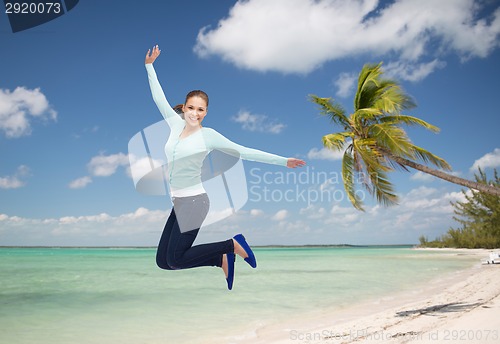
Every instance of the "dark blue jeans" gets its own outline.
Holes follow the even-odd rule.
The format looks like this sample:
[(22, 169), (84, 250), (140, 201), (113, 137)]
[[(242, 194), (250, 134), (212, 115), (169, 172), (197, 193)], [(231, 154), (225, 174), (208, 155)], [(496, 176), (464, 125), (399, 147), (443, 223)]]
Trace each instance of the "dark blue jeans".
[[(176, 206), (185, 208), (188, 203), (192, 211), (197, 217), (202, 211), (208, 211), (208, 207), (202, 205), (209, 201), (206, 194), (197, 196), (179, 198), (174, 200), (174, 206), (164, 228), (157, 250), (156, 261), (158, 266), (163, 269), (171, 270), (184, 269), (205, 266), (212, 266), (221, 267), (223, 254), (234, 252), (233, 239), (223, 241), (192, 246), (199, 232), (199, 228), (187, 231), (181, 231), (175, 210)], [(206, 217), (206, 213), (202, 217)]]

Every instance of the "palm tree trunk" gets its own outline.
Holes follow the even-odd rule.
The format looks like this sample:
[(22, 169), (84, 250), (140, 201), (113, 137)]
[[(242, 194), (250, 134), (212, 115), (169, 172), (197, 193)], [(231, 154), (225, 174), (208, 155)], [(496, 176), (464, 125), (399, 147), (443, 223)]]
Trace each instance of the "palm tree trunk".
[(476, 182), (458, 177), (448, 174), (443, 172), (415, 162), (398, 156), (393, 155), (388, 153), (391, 159), (402, 165), (407, 166), (420, 171), (450, 182), (456, 184), (464, 186), (468, 188), (473, 189), (493, 195), (500, 196), (500, 188), (495, 187), (491, 185)]

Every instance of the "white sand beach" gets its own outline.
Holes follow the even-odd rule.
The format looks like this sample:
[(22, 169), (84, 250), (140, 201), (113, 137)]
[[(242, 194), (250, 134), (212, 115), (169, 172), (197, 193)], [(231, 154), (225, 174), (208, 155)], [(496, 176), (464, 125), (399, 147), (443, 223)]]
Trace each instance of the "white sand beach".
[(478, 264), (473, 267), (433, 281), (416, 290), (336, 311), (323, 310), (279, 324), (275, 324), (260, 328), (253, 335), (231, 340), (230, 343), (275, 344), (298, 343), (308, 344), (317, 343), (500, 343), (500, 264), (482, 265), (480, 260), (488, 257), (489, 250), (458, 250), (451, 250), (452, 254), (477, 256)]

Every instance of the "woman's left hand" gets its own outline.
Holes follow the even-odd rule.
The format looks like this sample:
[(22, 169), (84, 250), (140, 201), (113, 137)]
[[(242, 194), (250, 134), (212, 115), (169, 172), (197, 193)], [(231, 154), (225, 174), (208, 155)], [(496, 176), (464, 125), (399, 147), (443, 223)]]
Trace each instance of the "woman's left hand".
[(288, 158), (287, 165), (288, 168), (292, 168), (301, 167), (305, 165), (306, 165), (305, 161), (304, 161), (300, 159), (292, 158)]
[(152, 52), (151, 49), (149, 49), (146, 55), (145, 62), (145, 64), (152, 64), (160, 54), (161, 50), (160, 50), (158, 45), (157, 45), (153, 47)]

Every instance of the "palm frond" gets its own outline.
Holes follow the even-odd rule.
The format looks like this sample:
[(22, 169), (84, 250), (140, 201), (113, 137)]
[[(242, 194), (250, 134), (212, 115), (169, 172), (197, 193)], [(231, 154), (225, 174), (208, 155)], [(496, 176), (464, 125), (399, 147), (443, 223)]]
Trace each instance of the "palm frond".
[(362, 69), (359, 76), (357, 90), (356, 95), (354, 101), (354, 109), (368, 108), (372, 107), (371, 101), (378, 88), (379, 80), (381, 73), (382, 73), (381, 68), (382, 63), (377, 64), (365, 64)]
[(362, 200), (358, 196), (356, 193), (354, 177), (354, 160), (353, 156), (352, 149), (347, 149), (344, 153), (342, 164), (342, 177), (344, 185), (345, 190), (349, 199), (351, 203), (355, 208), (359, 210), (364, 211), (363, 204)]
[(450, 171), (451, 167), (445, 160), (438, 156), (433, 154), (422, 148), (417, 146), (413, 145), (414, 154), (415, 154), (417, 160), (420, 160), (426, 163), (430, 163), (444, 170), (446, 170)]
[(373, 108), (362, 108), (364, 109), (359, 109), (354, 112), (350, 117), (351, 125), (359, 135), (365, 137), (363, 134), (365, 132), (364, 128), (369, 124), (378, 122), (380, 118), (383, 114), (379, 109)]
[(441, 130), (438, 127), (416, 117), (404, 115), (398, 115), (394, 116), (383, 116), (380, 120), (381, 122), (386, 123), (390, 123), (396, 125), (400, 124), (404, 124), (409, 126), (414, 125), (420, 126), (433, 132), (437, 133)]
[(353, 148), (356, 153), (359, 157), (363, 168), (358, 170), (359, 171), (363, 169), (368, 170), (372, 169), (375, 170), (380, 170), (385, 172), (389, 172), (393, 170), (390, 166), (387, 165), (385, 156), (381, 150), (379, 150), (375, 143), (375, 139), (359, 139), (354, 141), (353, 142)]
[(373, 120), (383, 115), (383, 113), (380, 109), (374, 108), (363, 108), (355, 111), (353, 115), (355, 115), (367, 120)]
[(345, 111), (343, 107), (339, 103), (335, 102), (332, 98), (322, 98), (315, 95), (309, 95), (309, 100), (319, 105), (320, 113), (322, 115), (329, 117), (334, 124), (342, 126), (344, 129), (348, 129), (350, 125), (348, 117), (345, 115)]
[(370, 169), (367, 170), (370, 181), (372, 185), (372, 193), (374, 193), (376, 198), (378, 202), (383, 204), (384, 206), (388, 206), (393, 205), (398, 203), (398, 197), (395, 193), (393, 185), (389, 180), (386, 173), (381, 170), (376, 170)]
[(342, 132), (344, 133), (340, 133), (328, 134), (324, 136), (323, 135), (322, 141), (324, 146), (328, 148), (333, 150), (340, 151), (344, 149), (346, 144), (346, 138), (352, 138), (353, 134), (350, 132)]
[(395, 81), (389, 79), (385, 79), (380, 81), (380, 86), (373, 98), (373, 107), (381, 109), (384, 113), (393, 114), (399, 114), (401, 111), (413, 108), (416, 106), (415, 102), (404, 92), (399, 84)]
[(395, 126), (391, 124), (383, 123), (371, 125), (369, 128), (370, 137), (374, 138), (379, 146), (395, 155), (400, 156), (408, 157), (414, 159), (413, 146), (406, 133), (402, 128)]
[(353, 143), (354, 150), (361, 158), (364, 169), (364, 173), (368, 176), (364, 180), (365, 187), (368, 192), (376, 197), (377, 201), (387, 206), (397, 203), (397, 197), (394, 192), (394, 189), (387, 176), (386, 172), (389, 172), (393, 170), (390, 165), (386, 164), (386, 160), (382, 152), (380, 152), (374, 144), (374, 139), (369, 139), (365, 140), (356, 140), (355, 144)]

